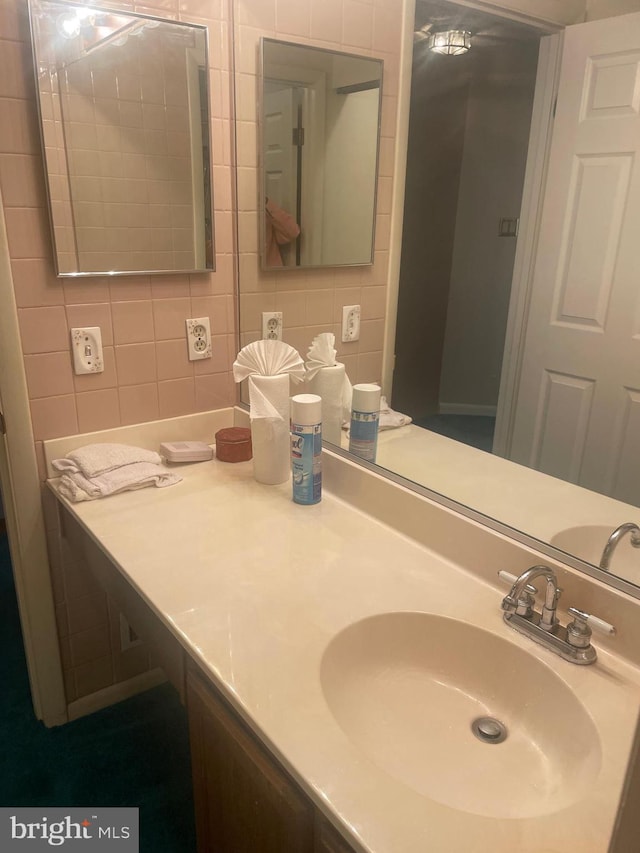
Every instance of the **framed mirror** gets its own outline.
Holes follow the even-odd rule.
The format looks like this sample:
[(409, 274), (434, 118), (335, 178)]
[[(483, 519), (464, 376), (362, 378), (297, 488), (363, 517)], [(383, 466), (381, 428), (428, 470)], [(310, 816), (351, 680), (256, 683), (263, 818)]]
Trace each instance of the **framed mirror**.
[(383, 64), (381, 60), (269, 39), (261, 39), (260, 114), (261, 197), (260, 238), (262, 265), (264, 269), (359, 265), (372, 264), (375, 218)]
[(34, 62), (55, 261), (59, 276), (207, 271), (215, 269), (212, 212), (207, 27), (55, 0), (29, 0)]

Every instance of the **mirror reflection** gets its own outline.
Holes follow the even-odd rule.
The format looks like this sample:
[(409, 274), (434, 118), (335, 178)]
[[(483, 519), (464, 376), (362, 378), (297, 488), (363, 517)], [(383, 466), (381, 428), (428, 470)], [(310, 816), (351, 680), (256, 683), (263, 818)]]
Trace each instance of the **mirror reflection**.
[(57, 1), (30, 0), (32, 36), (50, 209), (58, 275), (71, 275), (210, 270), (214, 268), (210, 158), (206, 27)]
[[(592, 48), (575, 27), (566, 35), (565, 48), (574, 61), (563, 62), (537, 246), (529, 268), (514, 266), (525, 173), (541, 150), (529, 143), (534, 97), (545, 98), (544, 74), (536, 79), (541, 32), (436, 0), (417, 4), (406, 186), (392, 406), (412, 416), (416, 425), (383, 439), (378, 463), (600, 568), (608, 537), (619, 524), (638, 518), (640, 498), (635, 407), (640, 379), (634, 357), (636, 335), (633, 268), (637, 267), (625, 206), (635, 197), (626, 149), (636, 111), (631, 109), (636, 63), (629, 80), (605, 78), (611, 66), (627, 64), (628, 46), (620, 40), (619, 55), (612, 52), (600, 76), (592, 68)], [(431, 35), (450, 30), (471, 32), (469, 51), (461, 56), (433, 54)], [(640, 560), (626, 541), (606, 571), (639, 585)], [(535, 227), (527, 223), (524, 238), (531, 240)], [(529, 473), (496, 455), (532, 468)], [(525, 294), (527, 304), (518, 317), (517, 306)]]
[[(408, 165), (397, 328), (384, 360), (397, 368), (378, 377), (394, 411), (413, 416), (414, 423), (379, 434), (377, 464), (443, 496), (445, 503), (465, 506), (544, 549), (549, 545), (591, 565), (575, 565), (636, 595), (640, 592), (639, 554), (625, 536), (604, 576), (598, 569), (608, 537), (622, 523), (640, 521), (636, 406), (640, 385), (636, 367), (603, 383), (601, 367), (623, 347), (633, 353), (637, 315), (628, 273), (637, 267), (633, 247), (633, 221), (623, 222), (633, 187), (627, 149), (572, 154), (581, 168), (551, 157), (548, 180), (539, 167), (545, 155), (545, 143), (530, 147), (536, 125), (539, 138), (542, 114), (551, 115), (555, 40), (545, 31), (441, 0), (420, 0), (416, 12)], [(579, 102), (590, 118), (631, 122), (636, 114), (633, 85), (637, 69), (622, 41), (619, 58), (611, 47), (611, 67), (592, 79), (588, 99)], [(533, 310), (562, 332), (588, 333), (580, 352), (593, 356), (589, 372), (570, 361), (546, 359), (546, 330), (527, 323)], [(577, 110), (570, 91), (583, 93), (585, 83), (562, 71), (553, 139), (564, 133)], [(434, 55), (428, 48), (431, 34), (449, 30), (470, 34), (470, 51), (461, 55)], [(626, 344), (603, 334), (604, 319), (621, 321), (633, 334)], [(562, 194), (547, 201), (537, 257), (530, 246), (543, 199), (557, 189)], [(597, 382), (608, 387), (593, 423), (590, 393)], [(313, 332), (334, 329), (324, 318)], [(241, 332), (253, 328), (241, 315)], [(593, 67), (585, 54), (577, 66)], [(579, 205), (597, 201), (591, 213)], [(626, 127), (626, 139), (639, 138)], [(302, 353), (311, 340), (297, 345)], [(613, 273), (626, 275), (626, 284)]]
[(268, 39), (262, 39), (261, 114), (260, 118), (263, 185), (262, 250), (262, 268), (293, 268), (368, 264), (372, 263), (382, 76), (382, 61)]

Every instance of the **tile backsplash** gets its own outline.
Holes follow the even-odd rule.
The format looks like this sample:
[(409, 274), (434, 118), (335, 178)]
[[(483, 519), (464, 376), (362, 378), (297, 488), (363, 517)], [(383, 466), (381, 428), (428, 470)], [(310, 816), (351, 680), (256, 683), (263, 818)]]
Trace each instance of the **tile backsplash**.
[[(234, 270), (232, 228), (216, 228), (217, 248), (216, 272), (191, 275), (55, 278), (39, 135), (26, 4), (21, 0), (3, 0), (0, 22), (0, 178), (35, 439), (41, 461), (40, 443), (47, 438), (189, 413), (229, 405), (236, 397), (230, 369), (235, 353)], [(232, 179), (230, 97), (221, 93), (229, 84), (228, 45), (210, 49), (211, 117), (213, 128), (213, 190), (217, 221), (232, 223)], [(229, 31), (221, 26), (229, 16), (227, 3), (195, 3), (184, 0), (151, 0), (143, 7), (132, 2), (95, 4), (190, 21), (198, 13), (197, 23), (208, 25), (211, 45)], [(72, 370), (68, 329), (82, 325), (101, 326), (106, 371), (97, 375), (75, 376)], [(193, 316), (210, 316), (214, 354), (211, 359), (188, 362), (183, 320)], [(88, 159), (99, 165), (99, 155)], [(73, 108), (79, 108), (77, 91)], [(110, 219), (117, 222), (117, 209)]]
[[(181, 0), (149, 0), (144, 6), (131, 2), (92, 3), (207, 25), (209, 29), (213, 181), (216, 228), (216, 272), (193, 275), (140, 275), (119, 277), (57, 278), (54, 269), (36, 104), (27, 10), (25, 0), (2, 0), (0, 7), (0, 181), (33, 427), (42, 480), (46, 477), (41, 444), (46, 439), (226, 407), (236, 400), (231, 371), (236, 339), (234, 249), (232, 225), (232, 163), (229, 45), (219, 43), (228, 37), (228, 2)], [(45, 516), (59, 641), (68, 703), (146, 671), (154, 662), (146, 645), (120, 650), (118, 611), (65, 544), (49, 496), (45, 493)], [(105, 368), (104, 373), (76, 376), (72, 371), (69, 328), (86, 325), (101, 327)], [(187, 356), (184, 320), (207, 315), (211, 320), (213, 358), (191, 363)], [(90, 131), (79, 127), (76, 140), (88, 153), (79, 168), (118, 167), (100, 160), (100, 152), (87, 149)], [(167, 141), (175, 126), (162, 128)], [(73, 109), (85, 107), (76, 96)], [(174, 156), (170, 167), (180, 168)], [(111, 221), (119, 213), (111, 207)], [(172, 135), (171, 145), (181, 142)], [(91, 217), (97, 210), (84, 210)]]
[[(261, 310), (283, 310), (286, 340), (305, 354), (307, 345), (318, 331), (338, 330), (342, 304), (362, 304), (361, 341), (338, 348), (353, 381), (380, 380), (386, 296), (402, 13), (401, 0), (147, 0), (143, 5), (129, 0), (94, 0), (91, 4), (205, 25), (209, 34), (209, 70), (216, 269), (214, 273), (57, 278), (55, 273), (47, 206), (26, 3), (22, 0), (0, 0), (0, 181), (35, 442), (42, 480), (46, 475), (41, 443), (48, 439), (232, 406), (236, 391), (230, 369), (236, 352), (236, 266), (241, 284), (242, 344), (257, 337)], [(381, 58), (385, 61), (374, 266), (264, 273), (259, 265), (256, 123), (257, 49), (261, 35)], [(68, 703), (147, 671), (154, 657), (144, 645), (120, 650), (118, 611), (66, 545), (59, 527), (52, 495), (45, 493), (45, 517), (60, 646)], [(85, 120), (87, 107), (108, 111), (112, 104), (100, 102), (106, 93), (69, 90), (67, 107), (77, 117), (75, 142), (84, 153), (72, 161), (76, 176), (117, 181), (125, 159), (104, 155), (154, 153), (123, 151), (123, 136), (110, 132), (93, 151), (93, 135)], [(100, 326), (104, 350), (104, 373), (76, 376), (72, 370), (69, 329), (80, 326)], [(211, 318), (213, 358), (189, 362), (183, 321), (200, 316)], [(108, 213), (124, 240), (129, 223), (118, 221), (117, 202), (83, 198), (87, 248), (95, 247), (96, 227)], [(131, 104), (121, 128), (146, 120), (132, 89)], [(176, 132), (176, 126), (151, 127), (159, 120), (159, 111), (146, 117), (148, 129), (168, 135)], [(140, 225), (140, 251), (153, 251), (150, 234)], [(131, 235), (116, 246), (132, 251)], [(58, 204), (68, 202), (61, 186)], [(167, 211), (147, 210), (148, 218)]]
[[(351, 382), (381, 382), (389, 259), (389, 245), (403, 12), (401, 0), (236, 0), (235, 26), (237, 113), (238, 234), (241, 344), (249, 343), (261, 336), (261, 312), (280, 310), (283, 314), (283, 339), (305, 356), (314, 335), (327, 331), (335, 333), (339, 360), (345, 364)], [(258, 49), (261, 36), (381, 59), (384, 63), (374, 263), (369, 266), (265, 271), (261, 269), (258, 242), (258, 159), (256, 141), (257, 133)], [(361, 304), (361, 334), (358, 342), (341, 343), (342, 305)]]

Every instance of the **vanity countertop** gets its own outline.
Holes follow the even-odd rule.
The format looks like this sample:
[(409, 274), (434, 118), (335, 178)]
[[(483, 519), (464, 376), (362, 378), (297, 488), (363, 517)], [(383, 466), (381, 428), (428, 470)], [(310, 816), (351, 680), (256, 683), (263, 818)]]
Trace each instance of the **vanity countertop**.
[[(501, 621), (500, 590), (326, 491), (320, 504), (304, 507), (292, 503), (290, 485), (264, 486), (253, 481), (251, 462), (229, 465), (214, 460), (179, 467), (184, 481), (164, 489), (149, 488), (87, 503), (63, 503), (263, 741), (357, 849), (374, 853), (453, 853), (457, 850), (532, 853), (577, 849), (584, 853), (605, 853), (611, 836), (640, 704), (640, 670), (625, 660), (601, 650), (597, 664), (583, 668), (567, 663), (512, 631)], [(523, 818), (482, 816), (451, 808), (422, 795), (377, 767), (344, 733), (329, 710), (319, 679), (322, 656), (331, 639), (346, 627), (369, 616), (393, 611), (422, 611), (469, 622), (520, 647), (558, 674), (588, 708), (603, 745), (600, 769), (583, 799), (557, 812)], [(554, 726), (554, 707), (549, 705), (548, 726)], [(468, 521), (460, 516), (461, 536)]]

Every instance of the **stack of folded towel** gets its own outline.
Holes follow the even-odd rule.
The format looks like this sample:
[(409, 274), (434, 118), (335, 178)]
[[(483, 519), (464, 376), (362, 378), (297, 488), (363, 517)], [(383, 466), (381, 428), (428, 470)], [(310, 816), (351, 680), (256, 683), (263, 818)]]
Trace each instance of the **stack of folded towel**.
[(52, 461), (53, 468), (61, 473), (58, 489), (60, 494), (74, 502), (93, 500), (126, 491), (138, 489), (153, 485), (163, 487), (178, 483), (183, 478), (170, 471), (161, 464), (162, 460), (158, 453), (127, 445), (111, 443), (96, 443), (81, 447), (67, 454), (65, 458)]
[(409, 424), (413, 421), (410, 416), (397, 412), (391, 409), (388, 404), (385, 396), (381, 396), (380, 414), (378, 426), (379, 430), (392, 429), (401, 427)]

